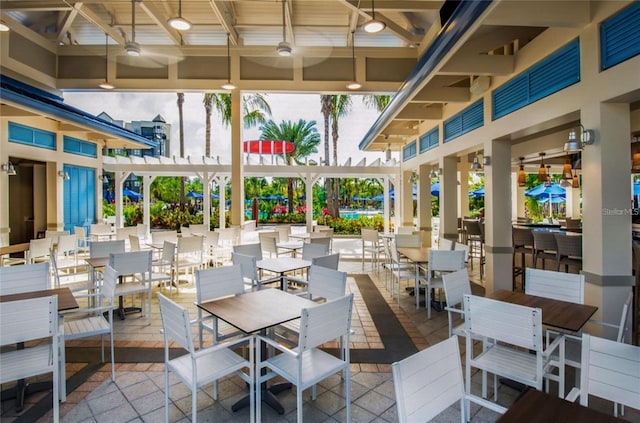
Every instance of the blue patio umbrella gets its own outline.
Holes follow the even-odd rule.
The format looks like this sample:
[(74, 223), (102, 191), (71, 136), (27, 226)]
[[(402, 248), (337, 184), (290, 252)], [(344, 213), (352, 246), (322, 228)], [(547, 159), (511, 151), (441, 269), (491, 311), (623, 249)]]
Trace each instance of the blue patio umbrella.
[(485, 187), (482, 187), (478, 189), (473, 191), (471, 191), (469, 192), (469, 196), (474, 198), (478, 198), (486, 196), (485, 195)]
[(203, 194), (194, 192), (190, 192), (186, 194), (186, 197), (191, 198), (199, 199), (203, 198)]
[(367, 197), (357, 196), (351, 197), (351, 200), (354, 201), (371, 201), (371, 198)]
[(633, 195), (635, 196), (639, 196), (640, 194), (640, 182), (635, 182), (633, 185)]
[(559, 204), (564, 203), (566, 202), (566, 198), (562, 196), (554, 196), (556, 197), (547, 198), (542, 198), (536, 201), (539, 203), (547, 203), (551, 200), (551, 204)]
[(124, 189), (123, 191), (123, 195), (128, 197), (133, 200), (138, 200), (141, 198), (141, 194), (137, 192), (133, 191), (129, 189)]
[(547, 195), (545, 196), (554, 195), (566, 195), (566, 189), (557, 183), (553, 183), (547, 187), (544, 183), (525, 191), (525, 195), (531, 197), (538, 197), (542, 195)]
[(220, 198), (218, 194), (212, 193), (211, 194), (211, 198), (214, 199), (218, 199)]
[(384, 201), (384, 194), (380, 194), (371, 198), (372, 201)]

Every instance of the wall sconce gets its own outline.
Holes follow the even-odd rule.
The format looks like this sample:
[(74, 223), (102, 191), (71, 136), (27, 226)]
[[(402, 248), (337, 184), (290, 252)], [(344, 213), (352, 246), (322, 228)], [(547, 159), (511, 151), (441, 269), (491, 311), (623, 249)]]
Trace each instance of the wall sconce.
[(98, 177), (99, 181), (101, 181), (103, 183), (109, 183), (109, 179), (107, 175), (103, 173), (103, 174)]
[(429, 174), (429, 177), (432, 179), (438, 178), (441, 174), (441, 169), (437, 168), (438, 167), (433, 167)]
[(417, 183), (419, 179), (418, 173), (413, 171), (408, 180), (409, 184), (413, 185)]
[(70, 176), (69, 176), (68, 172), (64, 171), (58, 171), (58, 176), (64, 180), (70, 180)]
[(520, 163), (519, 169), (518, 171), (517, 178), (518, 186), (521, 187), (525, 187), (526, 185), (526, 173), (524, 169), (524, 165), (523, 163), (524, 157), (519, 157)]
[[(594, 143), (595, 139), (595, 135), (593, 130), (589, 130), (585, 129), (583, 125), (580, 124), (579, 126), (571, 129), (569, 135), (569, 139), (564, 145), (564, 152), (576, 152), (582, 150), (585, 145), (590, 145)], [(576, 137), (576, 128), (580, 128), (580, 141)]]
[(9, 161), (6, 163), (2, 164), (2, 170), (8, 174), (10, 176), (15, 176), (17, 173), (15, 169), (15, 166)]
[(490, 156), (483, 156), (482, 159), (482, 165), (485, 166), (491, 165), (491, 160)]
[(482, 165), (480, 162), (479, 157), (477, 152), (472, 162), (471, 169), (471, 170), (476, 171), (482, 170)]
[(541, 182), (546, 182), (547, 178), (547, 170), (544, 163), (544, 158), (545, 154), (546, 153), (543, 152), (539, 153), (541, 160), (540, 166), (538, 172), (538, 181)]

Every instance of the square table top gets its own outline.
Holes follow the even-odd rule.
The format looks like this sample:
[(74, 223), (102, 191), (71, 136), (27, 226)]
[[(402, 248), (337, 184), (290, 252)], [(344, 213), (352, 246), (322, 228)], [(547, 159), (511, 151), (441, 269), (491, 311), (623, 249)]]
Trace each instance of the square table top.
[(427, 263), (429, 256), (429, 251), (432, 249), (428, 247), (398, 247), (397, 250), (400, 254), (415, 263)]
[(96, 268), (104, 267), (108, 265), (109, 263), (109, 257), (95, 257), (93, 258), (89, 258), (85, 259), (85, 260), (89, 266), (95, 269)]
[(558, 300), (525, 294), (521, 292), (514, 292), (506, 290), (499, 290), (486, 296), (489, 298), (514, 304), (538, 308), (542, 309), (542, 323), (546, 325), (551, 326), (572, 332), (578, 332), (597, 310), (598, 308), (594, 306), (574, 303)]
[(58, 295), (58, 311), (63, 311), (80, 308), (70, 289), (67, 287), (62, 288), (49, 289), (43, 290), (26, 292), (0, 296), (0, 302), (7, 302), (28, 299), (38, 298), (55, 295)]
[(256, 264), (257, 268), (268, 271), (282, 274), (286, 272), (307, 268), (311, 266), (311, 261), (299, 258), (285, 257), (278, 257), (276, 258), (270, 258), (258, 260)]
[(546, 393), (532, 389), (530, 389), (507, 410), (505, 414), (496, 421), (500, 423), (540, 422), (551, 423), (555, 422), (562, 423), (571, 421), (597, 423), (618, 422), (625, 421), (615, 417), (581, 405), (577, 403), (573, 403)]
[(295, 250), (303, 248), (304, 244), (303, 242), (299, 241), (292, 241), (288, 242), (279, 242), (275, 245), (279, 248), (293, 250)]
[(318, 305), (313, 301), (275, 289), (263, 289), (261, 290), (204, 302), (196, 305), (200, 308), (221, 319), (248, 334), (258, 332), (268, 328), (300, 317), (302, 308)]

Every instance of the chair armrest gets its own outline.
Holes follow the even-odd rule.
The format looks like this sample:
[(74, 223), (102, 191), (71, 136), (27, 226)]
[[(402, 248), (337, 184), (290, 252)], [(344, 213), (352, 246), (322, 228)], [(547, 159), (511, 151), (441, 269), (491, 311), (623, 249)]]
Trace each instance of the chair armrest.
[(580, 394), (580, 389), (576, 387), (573, 387), (570, 392), (566, 395), (565, 400), (572, 402), (574, 402), (579, 398)]
[(452, 307), (446, 306), (445, 309), (446, 310), (450, 312), (458, 313), (459, 314), (464, 315), (464, 311), (460, 309)]
[(612, 328), (619, 329), (619, 325), (596, 320), (590, 320), (586, 322), (588, 323), (586, 324), (595, 324), (600, 326)]
[(542, 353), (544, 357), (549, 357), (553, 351), (554, 351), (559, 348), (561, 344), (564, 344), (565, 339), (565, 335), (560, 335), (553, 340)]
[(281, 352), (289, 355), (293, 357), (297, 357), (299, 354), (295, 351), (282, 345), (271, 338), (260, 335), (257, 336), (258, 342), (262, 341), (276, 349)]
[(206, 355), (212, 351), (224, 349), (227, 349), (235, 345), (243, 343), (249, 342), (251, 350), (253, 349), (254, 337), (250, 335), (240, 338), (234, 339), (230, 341), (221, 342), (205, 348), (198, 350), (194, 352), (194, 357), (198, 358), (199, 356)]

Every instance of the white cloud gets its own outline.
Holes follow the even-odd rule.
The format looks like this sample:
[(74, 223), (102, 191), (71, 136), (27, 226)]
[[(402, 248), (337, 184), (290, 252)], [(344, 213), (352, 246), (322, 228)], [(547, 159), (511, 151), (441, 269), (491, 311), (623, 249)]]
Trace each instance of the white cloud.
[[(173, 155), (179, 155), (179, 124), (177, 102), (177, 95), (173, 93), (126, 93), (112, 92), (106, 93), (68, 92), (63, 95), (66, 103), (92, 114), (96, 115), (104, 111), (116, 120), (132, 121), (137, 120), (152, 120), (157, 114), (161, 114), (167, 123), (172, 124), (171, 151)], [(350, 156), (353, 164), (365, 156), (369, 162), (384, 156), (380, 153), (369, 153), (358, 150), (358, 145), (378, 116), (378, 112), (365, 107), (361, 100), (362, 96), (353, 95), (351, 112), (339, 121), (339, 132), (338, 155), (340, 163)], [(324, 131), (319, 94), (267, 94), (267, 98), (272, 110), (272, 118), (277, 124), (284, 120), (296, 121), (300, 119), (316, 121), (319, 133), (323, 138)], [(203, 156), (205, 149), (205, 111), (202, 103), (203, 93), (185, 93), (185, 101), (183, 107), (185, 143), (185, 156)], [(224, 127), (215, 112), (212, 117), (211, 143), (212, 156), (219, 155), (222, 162), (230, 162), (230, 128)], [(246, 140), (259, 138), (260, 132), (258, 128), (243, 129), (241, 139)], [(324, 152), (322, 142), (316, 155), (311, 158), (318, 160)]]

